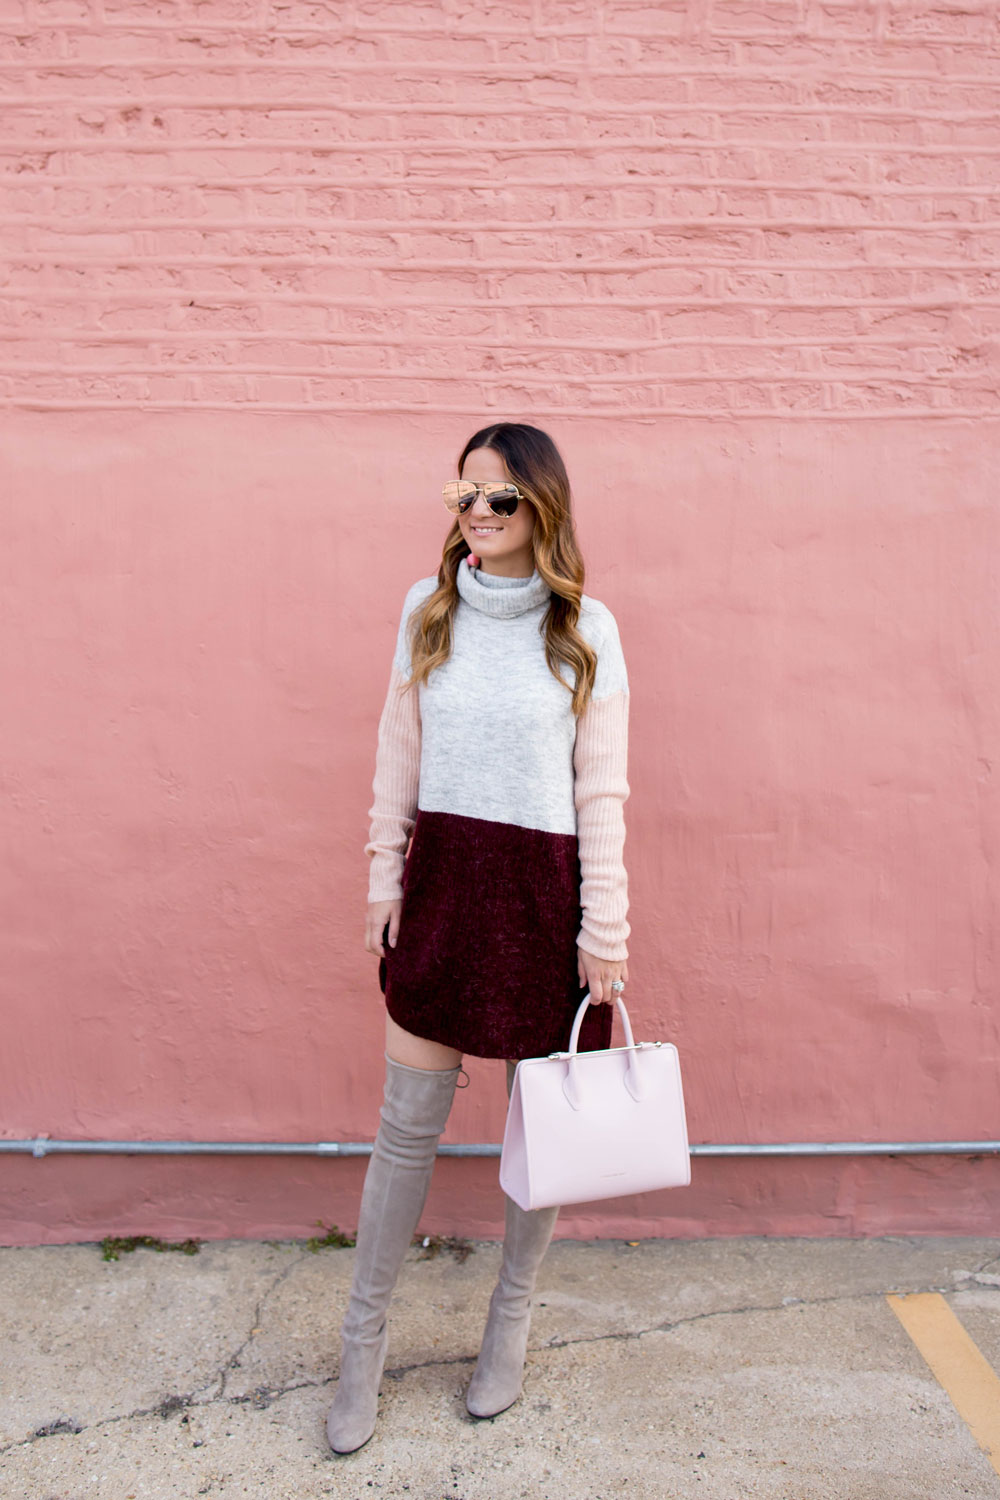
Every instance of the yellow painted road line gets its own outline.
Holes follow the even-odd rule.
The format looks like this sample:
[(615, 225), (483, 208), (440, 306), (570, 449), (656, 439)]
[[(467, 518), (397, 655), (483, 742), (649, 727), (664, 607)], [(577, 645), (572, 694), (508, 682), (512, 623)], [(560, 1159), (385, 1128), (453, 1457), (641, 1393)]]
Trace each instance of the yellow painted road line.
[(1000, 1475), (1000, 1378), (984, 1357), (942, 1295), (938, 1293), (915, 1293), (910, 1295), (888, 1294), (886, 1300), (996, 1471)]

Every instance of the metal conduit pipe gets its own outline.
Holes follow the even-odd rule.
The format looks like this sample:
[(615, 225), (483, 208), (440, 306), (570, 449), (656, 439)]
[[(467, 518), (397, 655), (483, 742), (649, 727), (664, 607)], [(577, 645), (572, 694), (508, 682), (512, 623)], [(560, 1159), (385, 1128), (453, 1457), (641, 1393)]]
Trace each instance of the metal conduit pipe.
[[(251, 1156), (262, 1155), (362, 1157), (372, 1154), (372, 1142), (232, 1142), (149, 1140), (59, 1140), (42, 1135), (27, 1139), (0, 1139), (0, 1153), (19, 1153), (41, 1158), (51, 1154), (142, 1155), (208, 1155)], [(825, 1142), (715, 1143), (691, 1144), (690, 1155), (744, 1157), (771, 1156), (925, 1154), (981, 1154), (1000, 1153), (1000, 1140), (872, 1142), (861, 1141)], [(457, 1157), (500, 1157), (502, 1145), (493, 1143), (439, 1144), (438, 1155)]]

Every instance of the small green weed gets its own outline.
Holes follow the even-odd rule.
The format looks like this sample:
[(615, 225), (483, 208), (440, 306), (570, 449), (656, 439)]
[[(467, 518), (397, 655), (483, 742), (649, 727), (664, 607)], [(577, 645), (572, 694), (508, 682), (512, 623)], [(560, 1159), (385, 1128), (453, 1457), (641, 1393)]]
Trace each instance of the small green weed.
[(118, 1261), (122, 1253), (132, 1253), (138, 1248), (147, 1248), (160, 1252), (178, 1252), (191, 1256), (200, 1252), (200, 1240), (188, 1239), (181, 1242), (167, 1242), (161, 1239), (149, 1236), (135, 1236), (125, 1237), (107, 1236), (102, 1242), (102, 1260), (107, 1261)]
[(322, 1237), (312, 1236), (306, 1242), (306, 1249), (313, 1253), (325, 1248), (346, 1248), (353, 1247), (356, 1243), (355, 1238), (342, 1233), (336, 1225), (328, 1226), (324, 1225), (322, 1221), (316, 1221), (317, 1227), (326, 1231)]

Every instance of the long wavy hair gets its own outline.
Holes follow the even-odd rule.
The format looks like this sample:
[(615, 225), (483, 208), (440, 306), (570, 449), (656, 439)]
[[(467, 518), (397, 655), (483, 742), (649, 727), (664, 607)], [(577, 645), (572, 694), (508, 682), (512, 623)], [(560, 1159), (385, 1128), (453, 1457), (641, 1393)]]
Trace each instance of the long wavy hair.
[[(577, 629), (586, 568), (576, 540), (568, 475), (556, 445), (545, 432), (528, 424), (501, 422), (480, 429), (470, 437), (458, 457), (457, 474), (460, 478), (467, 455), (476, 448), (491, 448), (500, 455), (507, 475), (527, 497), (535, 510), (533, 545), (535, 569), (552, 591), (544, 622), (545, 651), (548, 667), (557, 680), (572, 693), (572, 711), (579, 716), (590, 699), (596, 668), (596, 654)], [(445, 539), (436, 588), (410, 620), (411, 687), (427, 679), (431, 671), (449, 659), (452, 647), (452, 621), (460, 599), (456, 581), (457, 571), (471, 552), (456, 518)], [(559, 670), (567, 664), (574, 674), (575, 686), (569, 684)]]

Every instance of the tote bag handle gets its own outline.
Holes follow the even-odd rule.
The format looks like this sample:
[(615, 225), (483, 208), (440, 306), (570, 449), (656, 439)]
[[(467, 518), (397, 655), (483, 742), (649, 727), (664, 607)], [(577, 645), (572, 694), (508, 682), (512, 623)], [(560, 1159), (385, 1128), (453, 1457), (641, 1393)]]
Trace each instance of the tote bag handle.
[[(589, 990), (578, 1008), (573, 1024), (568, 1051), (566, 1076), (563, 1085), (563, 1093), (571, 1107), (578, 1111), (582, 1104), (577, 1063), (579, 1035), (586, 1010), (592, 1002)], [(616, 996), (615, 1001), (621, 1018), (626, 1040), (625, 1050), (630, 1054), (624, 1077), (624, 1087), (637, 1102), (645, 1095), (636, 1060), (636, 1046), (627, 1010), (620, 996)]]

